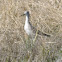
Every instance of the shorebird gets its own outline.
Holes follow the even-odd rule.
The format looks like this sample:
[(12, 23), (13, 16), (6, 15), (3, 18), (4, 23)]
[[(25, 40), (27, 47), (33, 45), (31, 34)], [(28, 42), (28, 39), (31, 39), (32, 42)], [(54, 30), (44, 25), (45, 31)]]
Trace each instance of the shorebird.
[[(27, 34), (28, 35), (34, 37), (32, 36), (36, 35), (36, 31), (37, 33), (37, 34), (45, 36), (50, 37), (50, 35), (44, 33), (38, 30), (37, 32), (37, 29), (35, 27), (34, 28), (30, 22), (29, 15), (30, 17), (29, 11), (25, 11), (23, 15), (23, 16), (26, 15), (25, 26), (24, 24), (24, 29)], [(22, 15), (21, 14), (21, 16), (22, 16)]]

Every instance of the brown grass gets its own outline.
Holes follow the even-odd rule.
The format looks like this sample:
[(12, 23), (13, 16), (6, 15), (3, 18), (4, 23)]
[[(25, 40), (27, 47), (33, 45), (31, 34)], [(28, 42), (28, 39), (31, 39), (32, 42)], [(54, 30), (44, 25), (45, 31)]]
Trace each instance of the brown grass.
[[(23, 0), (25, 1), (21, 0), (0, 0), (0, 62), (59, 62), (59, 61), (61, 62), (62, 58), (62, 0)], [(33, 44), (33, 42), (26, 34), (23, 27), (24, 27), (25, 17), (22, 17), (21, 14), (23, 14), (27, 9), (30, 13), (30, 17), (31, 23), (32, 23), (34, 27), (38, 27), (36, 28), (43, 32), (51, 35), (51, 37), (50, 38), (44, 37), (39, 37), (39, 39), (35, 39), (37, 38), (33, 39), (35, 40)]]

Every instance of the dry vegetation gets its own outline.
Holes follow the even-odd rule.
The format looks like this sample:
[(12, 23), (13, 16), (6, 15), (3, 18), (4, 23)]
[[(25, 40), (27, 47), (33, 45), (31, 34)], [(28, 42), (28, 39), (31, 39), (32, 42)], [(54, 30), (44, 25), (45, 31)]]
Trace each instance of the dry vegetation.
[[(62, 62), (62, 0), (0, 0), (0, 62)], [(27, 9), (30, 13), (30, 17), (31, 23), (41, 31), (51, 35), (53, 35), (49, 38), (41, 36), (43, 37), (39, 37), (39, 39), (36, 38), (34, 42), (28, 38), (27, 34), (25, 32), (23, 26), (24, 28), (25, 17), (22, 17), (21, 14), (23, 14), (24, 10), (25, 12)]]

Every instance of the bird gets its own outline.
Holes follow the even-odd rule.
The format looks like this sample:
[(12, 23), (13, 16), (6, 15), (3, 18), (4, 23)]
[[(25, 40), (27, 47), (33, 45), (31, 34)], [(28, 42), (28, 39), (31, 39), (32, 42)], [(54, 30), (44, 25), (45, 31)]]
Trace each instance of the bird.
[(47, 34), (42, 32), (39, 30), (38, 30), (33, 26), (32, 25), (30, 22), (30, 17), (29, 19), (30, 15), (29, 11), (25, 11), (23, 14), (23, 15), (20, 16), (24, 16), (25, 14), (26, 18), (24, 28), (24, 29), (27, 34), (27, 35), (32, 36), (32, 37), (36, 35), (36, 33), (39, 35), (41, 35), (49, 37), (51, 36)]

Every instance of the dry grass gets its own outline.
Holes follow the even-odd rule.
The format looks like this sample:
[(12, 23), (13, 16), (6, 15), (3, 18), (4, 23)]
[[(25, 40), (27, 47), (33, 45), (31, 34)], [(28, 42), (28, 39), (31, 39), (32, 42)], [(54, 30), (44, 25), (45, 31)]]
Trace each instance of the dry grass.
[[(62, 58), (62, 0), (24, 0), (26, 1), (20, 0), (0, 0), (0, 62), (59, 62), (59, 61), (61, 62)], [(41, 31), (46, 33), (52, 35), (50, 38), (44, 37), (39, 37), (39, 39), (36, 38), (35, 37), (34, 42), (29, 38), (28, 37), (25, 32), (23, 26), (24, 28), (25, 17), (22, 17), (21, 14), (23, 14), (24, 10), (25, 11), (27, 10), (29, 11), (31, 16), (30, 17), (31, 22), (33, 25), (34, 26)]]

